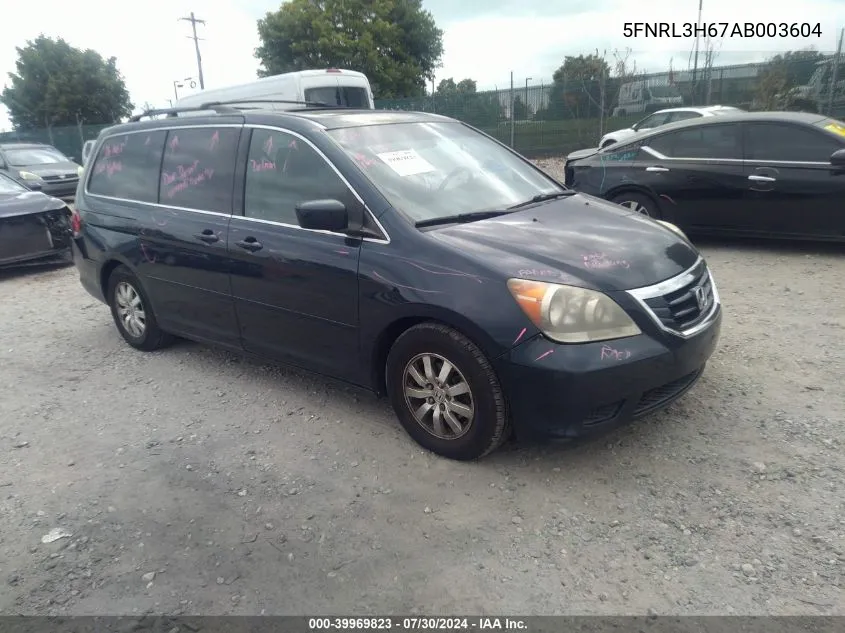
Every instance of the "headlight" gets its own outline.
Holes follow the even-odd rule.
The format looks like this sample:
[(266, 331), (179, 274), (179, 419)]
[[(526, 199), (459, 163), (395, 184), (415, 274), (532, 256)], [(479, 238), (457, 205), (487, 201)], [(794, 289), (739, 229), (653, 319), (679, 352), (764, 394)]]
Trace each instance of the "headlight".
[(580, 343), (606, 340), (638, 335), (642, 332), (623, 309), (607, 295), (597, 291), (571, 286), (519, 279), (509, 279), (508, 288), (529, 319), (550, 339), (563, 343)]
[(18, 174), (23, 180), (30, 181), (41, 181), (42, 179), (41, 177), (33, 173), (26, 171), (22, 171)]
[(669, 222), (661, 220), (657, 220), (655, 221), (684, 238), (688, 240), (688, 238), (684, 232), (677, 226)]

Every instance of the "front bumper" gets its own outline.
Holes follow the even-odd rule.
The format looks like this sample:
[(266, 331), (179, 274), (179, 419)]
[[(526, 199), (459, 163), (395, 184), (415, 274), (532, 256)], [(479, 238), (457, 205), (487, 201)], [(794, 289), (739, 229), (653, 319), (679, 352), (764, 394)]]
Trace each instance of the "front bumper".
[(721, 306), (717, 305), (705, 326), (691, 336), (673, 338), (654, 332), (614, 341), (575, 345), (556, 344), (541, 336), (531, 339), (497, 360), (496, 368), (506, 394), (516, 434), (521, 438), (576, 438), (604, 432), (669, 405), (693, 386), (702, 375), (706, 363), (716, 348), (720, 336), (722, 316)]
[(41, 191), (45, 194), (64, 200), (71, 200), (75, 198), (76, 191), (78, 183), (78, 177), (71, 179), (65, 179), (58, 181), (44, 181)]

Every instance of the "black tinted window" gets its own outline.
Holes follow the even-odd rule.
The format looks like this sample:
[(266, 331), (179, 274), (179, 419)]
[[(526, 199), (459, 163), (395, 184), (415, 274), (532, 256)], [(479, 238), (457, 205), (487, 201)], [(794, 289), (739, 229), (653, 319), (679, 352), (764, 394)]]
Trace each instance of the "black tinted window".
[(739, 126), (735, 124), (719, 124), (717, 125), (703, 125), (667, 133), (645, 141), (644, 144), (666, 156), (687, 158), (738, 159), (742, 158)]
[(309, 145), (300, 139), (280, 131), (257, 129), (252, 132), (247, 170), (245, 193), (245, 216), (295, 225), (299, 225), (294, 208), (298, 203), (318, 199), (336, 199), (350, 206), (354, 199), (348, 188), (323, 158)]
[(91, 167), (91, 173), (88, 189), (91, 193), (119, 198), (153, 203), (157, 202), (159, 173), (166, 134), (164, 131), (152, 131), (148, 133), (136, 133), (108, 138), (102, 145)]
[(832, 139), (817, 131), (800, 127), (795, 125), (779, 124), (760, 124), (747, 124), (747, 158), (751, 160), (767, 160), (813, 162), (828, 162), (831, 154), (842, 147)]
[(361, 108), (365, 109), (369, 108), (369, 103), (367, 91), (363, 88), (338, 86), (336, 87), (323, 87), (307, 89), (304, 92), (304, 97), (306, 101), (324, 103), (330, 105), (340, 105), (355, 108)]
[(240, 132), (239, 128), (189, 128), (169, 131), (167, 138), (160, 182), (160, 204), (226, 213), (231, 212), (233, 182), (238, 140)]

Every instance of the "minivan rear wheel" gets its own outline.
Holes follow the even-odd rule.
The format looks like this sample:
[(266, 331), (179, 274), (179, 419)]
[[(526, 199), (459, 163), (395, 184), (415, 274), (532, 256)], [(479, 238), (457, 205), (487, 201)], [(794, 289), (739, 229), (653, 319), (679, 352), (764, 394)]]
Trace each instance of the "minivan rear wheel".
[(493, 367), (479, 347), (455, 329), (436, 323), (422, 323), (407, 330), (394, 343), (387, 358), (386, 369), (387, 390), (392, 406), (404, 429), (421, 446), (441, 456), (458, 460), (474, 460), (491, 453), (509, 438), (510, 430), (504, 395)]
[(173, 337), (159, 328), (149, 300), (139, 280), (127, 267), (120, 265), (109, 276), (107, 295), (113, 318), (120, 334), (132, 347), (144, 351), (152, 351), (166, 346), (173, 342)]

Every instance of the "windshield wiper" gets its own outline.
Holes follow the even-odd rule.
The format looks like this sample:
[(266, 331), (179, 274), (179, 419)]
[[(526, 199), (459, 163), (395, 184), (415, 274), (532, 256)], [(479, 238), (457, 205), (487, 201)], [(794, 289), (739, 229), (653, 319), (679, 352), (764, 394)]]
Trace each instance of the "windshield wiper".
[(538, 194), (529, 200), (508, 207), (508, 209), (518, 209), (533, 204), (551, 200), (563, 197), (568, 197), (576, 194), (577, 192), (573, 190), (564, 190), (566, 191), (561, 191), (542, 194)]
[(512, 211), (504, 209), (492, 209), (479, 211), (464, 213), (421, 220), (416, 222), (415, 226), (419, 228), (444, 224), (458, 223), (462, 223), (491, 218), (511, 213)]

